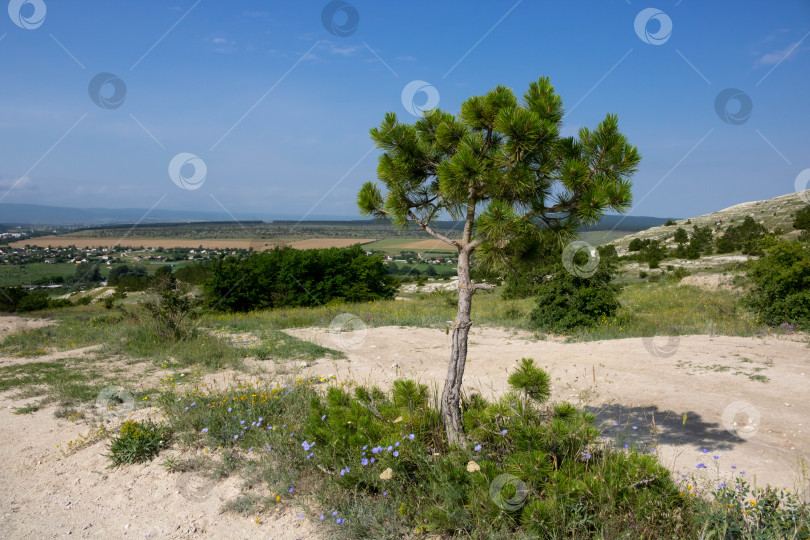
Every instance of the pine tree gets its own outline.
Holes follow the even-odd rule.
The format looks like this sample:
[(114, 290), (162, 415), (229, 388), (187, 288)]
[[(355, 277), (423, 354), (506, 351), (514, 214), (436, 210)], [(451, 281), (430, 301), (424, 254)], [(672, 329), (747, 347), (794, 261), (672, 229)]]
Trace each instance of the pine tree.
[[(374, 182), (365, 183), (357, 196), (361, 214), (390, 219), (399, 226), (413, 223), (458, 251), (458, 312), (453, 325), (451, 354), (442, 397), (442, 416), (449, 444), (464, 444), (460, 406), (461, 386), (466, 361), (472, 299), (476, 290), (494, 288), (492, 284), (473, 282), (470, 272), (474, 252), (478, 261), (493, 268), (505, 267), (515, 251), (509, 247), (511, 241), (538, 234), (538, 226), (553, 230), (562, 241), (572, 238), (577, 225), (597, 222), (607, 209), (624, 213), (632, 200), (630, 179), (641, 159), (637, 150), (619, 130), (617, 116), (609, 114), (595, 129), (581, 128), (577, 137), (560, 137), (564, 106), (547, 77), (531, 83), (520, 103), (510, 88), (499, 86), (485, 94), (466, 99), (457, 117), (437, 109), (425, 112), (424, 117), (411, 124), (399, 122), (395, 113), (388, 113), (380, 125), (369, 132), (381, 153), (377, 172), (388, 193), (384, 194)], [(463, 222), (460, 238), (452, 238), (432, 228), (432, 222), (440, 216), (450, 216)]]

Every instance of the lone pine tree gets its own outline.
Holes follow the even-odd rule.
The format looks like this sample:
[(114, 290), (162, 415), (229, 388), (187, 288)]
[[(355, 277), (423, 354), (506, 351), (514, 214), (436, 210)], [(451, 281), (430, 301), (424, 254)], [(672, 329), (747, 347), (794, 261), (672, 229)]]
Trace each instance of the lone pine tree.
[[(617, 117), (609, 113), (596, 129), (580, 128), (577, 137), (560, 137), (564, 105), (547, 77), (530, 84), (520, 103), (511, 89), (500, 85), (485, 94), (465, 100), (457, 117), (435, 108), (412, 124), (400, 122), (395, 113), (388, 113), (380, 125), (369, 133), (380, 151), (377, 175), (386, 188), (385, 195), (374, 182), (364, 183), (357, 198), (361, 214), (390, 219), (399, 226), (413, 223), (458, 251), (458, 313), (453, 325), (451, 354), (442, 397), (442, 416), (449, 444), (464, 444), (460, 404), (462, 380), (466, 361), (472, 299), (476, 290), (495, 288), (492, 284), (472, 282), (470, 271), (473, 256), (492, 267), (506, 265), (515, 252), (516, 240), (538, 234), (540, 229), (552, 230), (562, 239), (572, 238), (576, 225), (597, 222), (607, 209), (624, 213), (631, 202), (631, 178), (640, 160), (640, 155), (619, 130)], [(464, 223), (460, 238), (451, 238), (433, 228), (432, 222), (441, 216), (449, 216)]]

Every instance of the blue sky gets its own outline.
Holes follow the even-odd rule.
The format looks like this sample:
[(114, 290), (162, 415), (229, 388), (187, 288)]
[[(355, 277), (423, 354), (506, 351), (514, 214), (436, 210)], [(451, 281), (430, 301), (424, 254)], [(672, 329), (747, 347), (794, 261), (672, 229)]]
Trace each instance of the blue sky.
[[(362, 182), (375, 179), (376, 155), (367, 132), (390, 110), (409, 122), (415, 119), (405, 106), (422, 105), (429, 96), (423, 92), (403, 101), (403, 89), (413, 81), (426, 81), (440, 108), (456, 114), (463, 99), (504, 83), (521, 96), (530, 81), (548, 75), (567, 106), (564, 135), (598, 123), (607, 112), (619, 114), (620, 126), (644, 157), (634, 181), (634, 215), (685, 217), (713, 211), (738, 203), (791, 193), (798, 174), (810, 165), (810, 2), (803, 0), (722, 2), (689, 0), (511, 1), (392, 2), (355, 0), (350, 3), (195, 0), (11, 0), (8, 17), (0, 9), (0, 199), (5, 202), (87, 207), (132, 207), (223, 211), (237, 216), (356, 216), (355, 195)], [(715, 100), (727, 87), (739, 90), (719, 111)], [(179, 158), (173, 183), (168, 165), (181, 152), (199, 159)], [(100, 94), (91, 99), (89, 83), (101, 73)], [(325, 7), (338, 8), (329, 26), (323, 24)], [(113, 82), (126, 86), (117, 96)]]

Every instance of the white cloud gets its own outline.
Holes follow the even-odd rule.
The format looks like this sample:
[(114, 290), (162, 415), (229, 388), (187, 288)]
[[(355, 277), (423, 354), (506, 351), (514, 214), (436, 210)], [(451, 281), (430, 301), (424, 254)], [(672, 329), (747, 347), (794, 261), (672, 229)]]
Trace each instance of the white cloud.
[(224, 38), (214, 38), (212, 41), (212, 43), (219, 44), (223, 43), (227, 43), (227, 40)]
[(338, 47), (331, 43), (328, 43), (328, 53), (345, 56), (353, 56), (360, 48), (356, 46), (350, 46)]
[(772, 65), (780, 62), (781, 60), (786, 58), (795, 54), (798, 49), (798, 43), (794, 43), (781, 50), (776, 50), (762, 55), (757, 61), (758, 65)]

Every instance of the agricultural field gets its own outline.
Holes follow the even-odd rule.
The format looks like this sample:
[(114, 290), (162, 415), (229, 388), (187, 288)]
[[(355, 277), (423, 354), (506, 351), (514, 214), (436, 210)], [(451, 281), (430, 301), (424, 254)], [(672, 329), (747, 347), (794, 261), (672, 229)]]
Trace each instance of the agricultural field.
[(23, 248), (27, 245), (41, 247), (67, 247), (74, 246), (80, 248), (113, 248), (117, 246), (136, 249), (173, 248), (217, 250), (248, 250), (261, 251), (280, 246), (288, 246), (297, 249), (307, 249), (337, 247), (345, 247), (358, 244), (366, 244), (374, 241), (374, 239), (362, 238), (314, 238), (290, 241), (282, 239), (272, 240), (236, 238), (225, 238), (213, 240), (207, 239), (198, 239), (139, 237), (112, 238), (66, 235), (55, 236), (49, 235), (11, 243), (11, 247)]
[(76, 265), (67, 263), (48, 264), (40, 263), (32, 263), (21, 265), (0, 265), (0, 287), (13, 287), (25, 285), (32, 285), (51, 278), (56, 277), (68, 278), (76, 274)]

